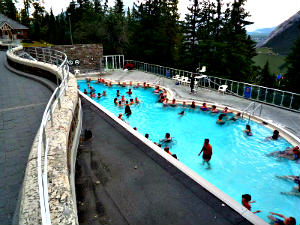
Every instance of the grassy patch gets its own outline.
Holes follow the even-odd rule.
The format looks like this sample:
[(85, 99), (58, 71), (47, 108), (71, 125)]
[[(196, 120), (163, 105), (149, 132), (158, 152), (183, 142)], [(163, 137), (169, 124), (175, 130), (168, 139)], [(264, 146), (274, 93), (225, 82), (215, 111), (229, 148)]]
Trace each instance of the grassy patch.
[(271, 73), (277, 74), (281, 73), (285, 74), (287, 72), (287, 68), (285, 66), (284, 68), (285, 60), (285, 56), (282, 56), (275, 53), (270, 49), (268, 48), (258, 48), (257, 51), (258, 55), (253, 58), (253, 60), (255, 63), (255, 65), (260, 66), (262, 69), (265, 64), (268, 60), (269, 64)]
[(25, 47), (45, 47), (52, 46), (54, 45), (43, 41), (38, 42), (40, 41), (33, 41), (33, 43), (22, 43), (22, 46)]

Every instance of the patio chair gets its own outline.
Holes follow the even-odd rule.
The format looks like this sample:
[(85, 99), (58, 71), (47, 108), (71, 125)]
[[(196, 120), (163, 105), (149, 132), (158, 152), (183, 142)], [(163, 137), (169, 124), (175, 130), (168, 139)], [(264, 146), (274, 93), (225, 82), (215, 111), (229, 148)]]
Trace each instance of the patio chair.
[(218, 89), (218, 91), (223, 92), (223, 95), (225, 93), (228, 87), (228, 85), (220, 85)]
[(185, 79), (185, 77), (184, 76), (181, 76), (178, 80), (181, 85), (184, 81)]
[(188, 77), (185, 77), (182, 82), (184, 86), (185, 85), (189, 85), (190, 83), (190, 81)]
[(174, 80), (179, 81), (180, 77), (181, 76), (177, 74), (177, 76), (176, 74), (173, 78), (172, 76), (172, 80)]

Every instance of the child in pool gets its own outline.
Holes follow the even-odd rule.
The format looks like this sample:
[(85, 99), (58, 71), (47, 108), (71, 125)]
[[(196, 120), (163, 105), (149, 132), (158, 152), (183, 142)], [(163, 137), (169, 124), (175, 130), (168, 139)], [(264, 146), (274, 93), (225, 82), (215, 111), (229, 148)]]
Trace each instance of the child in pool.
[(244, 131), (248, 136), (252, 136), (251, 128), (249, 124), (248, 125), (247, 123), (246, 128)]

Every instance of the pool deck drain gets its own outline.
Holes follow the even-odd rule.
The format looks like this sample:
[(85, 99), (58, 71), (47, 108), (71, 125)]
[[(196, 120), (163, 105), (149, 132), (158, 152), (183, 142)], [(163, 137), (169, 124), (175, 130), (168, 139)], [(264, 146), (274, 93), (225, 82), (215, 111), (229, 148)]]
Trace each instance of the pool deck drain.
[(155, 157), (151, 157), (144, 152), (143, 147), (136, 143), (133, 143), (120, 132), (112, 125), (100, 116), (91, 104), (83, 100), (83, 128), (92, 130), (93, 138), (89, 141), (82, 142), (79, 148), (77, 165), (76, 186), (79, 220), (80, 224), (176, 224), (180, 225), (199, 224), (213, 225), (240, 224), (252, 224), (199, 185), (197, 185), (165, 160), (156, 160)]

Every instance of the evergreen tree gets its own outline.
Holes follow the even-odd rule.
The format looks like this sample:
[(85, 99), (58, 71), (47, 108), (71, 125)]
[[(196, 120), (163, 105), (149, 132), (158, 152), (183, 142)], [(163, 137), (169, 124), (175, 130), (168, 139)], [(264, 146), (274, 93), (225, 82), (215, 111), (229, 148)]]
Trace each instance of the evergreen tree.
[(14, 20), (17, 20), (17, 12), (14, 2), (11, 0), (0, 0), (0, 13), (1, 13), (10, 18)]
[(286, 61), (288, 64), (288, 71), (285, 78), (286, 78), (286, 82), (287, 84), (286, 88), (290, 91), (298, 93), (300, 93), (300, 87), (299, 89), (300, 79), (300, 38), (298, 38), (295, 43), (290, 53), (286, 59)]
[(33, 17), (32, 33), (32, 37), (36, 40), (40, 40), (43, 36), (44, 37), (46, 32), (43, 33), (45, 34), (41, 34), (42, 27), (44, 18), (45, 11), (44, 7), (42, 7), (38, 2), (34, 2), (36, 3), (33, 3), (34, 11), (32, 15)]
[(274, 87), (275, 79), (275, 77), (271, 73), (269, 67), (269, 62), (267, 61), (264, 66), (262, 70), (261, 71), (261, 76), (260, 85), (267, 87)]

